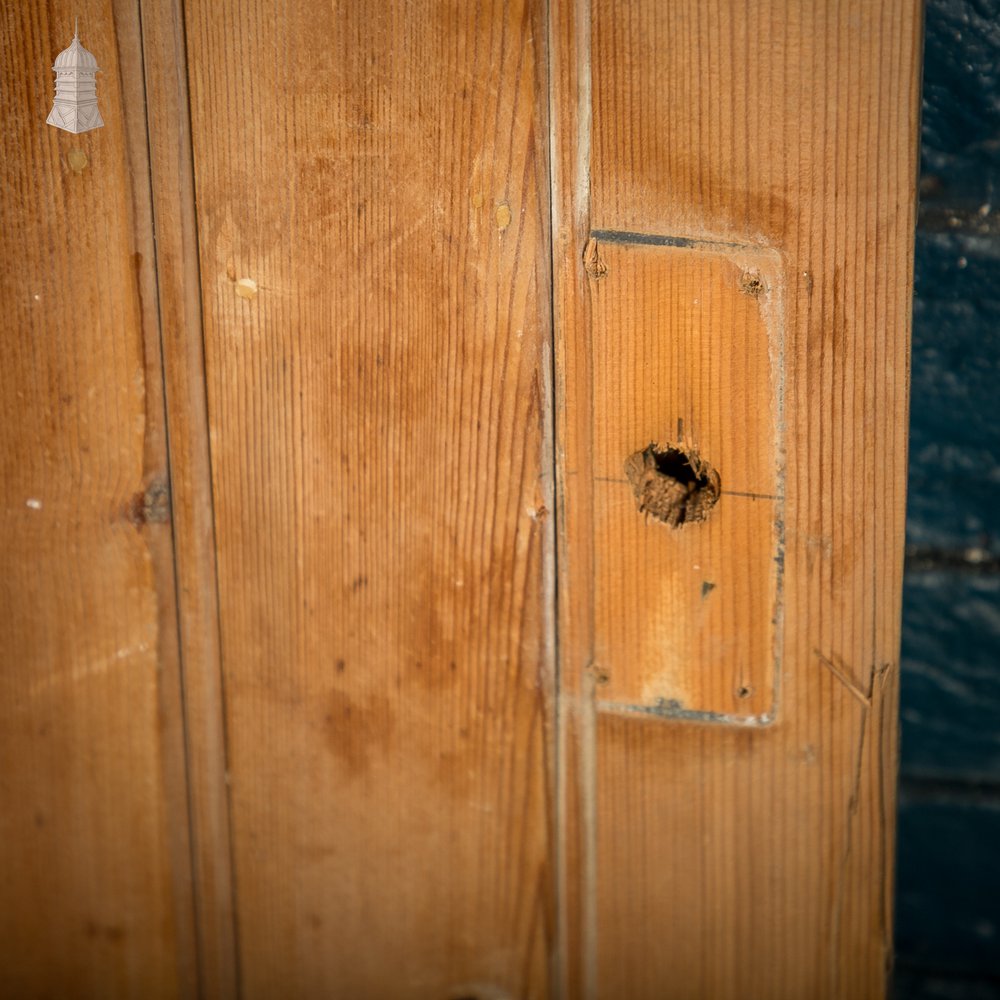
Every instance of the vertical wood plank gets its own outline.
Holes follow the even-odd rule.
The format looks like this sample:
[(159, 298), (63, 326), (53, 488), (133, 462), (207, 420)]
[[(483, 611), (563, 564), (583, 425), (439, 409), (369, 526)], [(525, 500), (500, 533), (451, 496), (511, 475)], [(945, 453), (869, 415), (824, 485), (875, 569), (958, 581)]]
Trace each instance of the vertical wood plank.
[(240, 974), (244, 996), (539, 997), (547, 995), (553, 916), (547, 830), (550, 676), (543, 625), (547, 519), (543, 448), (548, 301), (544, 30), (539, 3), (263, 4), (195, 0), (186, 4), (231, 794)]
[[(5, 118), (0, 143), (6, 181), (0, 190), (0, 405), (2, 409), (0, 530), (5, 569), (0, 587), (0, 841), (3, 845), (0, 992), (8, 996), (167, 997), (191, 994), (195, 988), (188, 835), (161, 371), (157, 323), (138, 11), (133, 2), (4, 6), (0, 23)], [(44, 124), (52, 98), (52, 61), (69, 43), (76, 14), (84, 42), (99, 58), (98, 94), (106, 127), (77, 137)]]
[[(587, 692), (587, 678), (600, 669), (586, 623), (569, 621), (593, 601), (593, 426), (608, 417), (587, 407), (594, 376), (583, 253), (592, 229), (762, 247), (781, 255), (785, 304), (784, 618), (777, 720), (761, 731), (598, 713), (595, 729), (579, 724), (573, 732), (596, 768), (577, 771), (586, 807), (570, 817), (569, 844), (584, 844), (587, 860), (571, 888), (593, 914), (586, 945), (570, 955), (570, 995), (747, 997), (882, 997), (890, 954), (897, 664), (905, 471), (909, 320), (920, 47), (919, 4), (682, 2), (615, 5), (555, 0), (553, 14), (554, 198), (560, 491), (561, 678), (567, 689)], [(636, 283), (615, 293), (640, 299), (645, 290)], [(622, 352), (634, 350), (624, 329)]]

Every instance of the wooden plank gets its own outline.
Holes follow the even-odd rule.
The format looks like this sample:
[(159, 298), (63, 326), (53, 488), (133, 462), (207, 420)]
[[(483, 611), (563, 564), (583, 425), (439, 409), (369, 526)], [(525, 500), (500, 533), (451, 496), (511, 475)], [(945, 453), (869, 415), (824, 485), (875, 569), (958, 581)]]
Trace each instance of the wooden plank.
[[(909, 316), (919, 75), (920, 11), (915, 2), (745, 5), (724, 0), (615, 5), (555, 0), (552, 13), (554, 232), (560, 495), (560, 645), (568, 771), (563, 786), (581, 789), (566, 813), (567, 856), (582, 852), (582, 863), (568, 868), (565, 891), (583, 914), (565, 974), (571, 995), (598, 996), (829, 997), (881, 997), (890, 954), (897, 671), (905, 469)], [(619, 231), (758, 248), (781, 256), (784, 287), (785, 541), (780, 697), (774, 725), (756, 729), (594, 712), (595, 672), (595, 432), (614, 417), (588, 408), (598, 373), (584, 252), (592, 231)], [(623, 329), (620, 353), (637, 349)]]
[(187, 775), (191, 807), (193, 886), (198, 937), (198, 979), (203, 996), (215, 998), (235, 997), (237, 989), (232, 871), (217, 592), (215, 541), (211, 481), (186, 54), (183, 14), (179, 0), (169, 3), (140, 1), (152, 194), (156, 236), (156, 273), (169, 427), (169, 453), (181, 652), (183, 664)]
[(244, 996), (546, 996), (553, 921), (547, 824), (550, 673), (543, 624), (548, 500), (542, 475), (548, 295), (543, 28), (538, 3), (261, 5), (198, 0), (185, 4), (190, 73), (235, 869), (240, 980)]
[(590, 244), (600, 266), (591, 268), (593, 379), (595, 660), (601, 707), (691, 719), (767, 724), (775, 717), (775, 624), (780, 616), (782, 481), (779, 468), (781, 331), (780, 270), (775, 256), (757, 251), (620, 242), (611, 238)]
[[(191, 995), (195, 987), (189, 857), (161, 371), (157, 322), (138, 15), (134, 2), (83, 5), (7, 5), (0, 17), (0, 49), (4, 65), (5, 123), (0, 142), (6, 182), (0, 190), (0, 302), (0, 406), (3, 412), (0, 543), (5, 558), (0, 603), (3, 695), (0, 699), (0, 843), (4, 844), (0, 933), (0, 993), (11, 996), (156, 997)], [(98, 90), (105, 128), (74, 136), (43, 124), (52, 102), (52, 59), (69, 43), (77, 13), (84, 42), (102, 66)]]

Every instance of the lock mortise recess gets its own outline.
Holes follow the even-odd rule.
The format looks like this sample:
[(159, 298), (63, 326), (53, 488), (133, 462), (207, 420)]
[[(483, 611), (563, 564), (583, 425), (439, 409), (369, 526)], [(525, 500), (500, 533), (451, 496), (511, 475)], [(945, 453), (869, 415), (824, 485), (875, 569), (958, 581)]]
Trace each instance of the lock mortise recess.
[(593, 248), (606, 268), (599, 281), (590, 279), (593, 360), (594, 659), (605, 678), (597, 692), (599, 709), (741, 725), (764, 725), (775, 719), (780, 656), (783, 525), (781, 260), (773, 249), (681, 241), (668, 243), (609, 241)]

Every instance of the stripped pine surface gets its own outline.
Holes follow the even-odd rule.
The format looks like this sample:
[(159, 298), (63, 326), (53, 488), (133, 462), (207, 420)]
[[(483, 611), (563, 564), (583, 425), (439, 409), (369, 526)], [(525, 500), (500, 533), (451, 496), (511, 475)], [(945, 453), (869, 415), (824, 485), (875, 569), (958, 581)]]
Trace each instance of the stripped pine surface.
[(539, 3), (268, 5), (197, 0), (185, 3), (216, 536), (239, 971), (242, 996), (545, 997), (553, 937), (548, 714), (552, 684), (547, 651), (545, 556), (550, 525), (543, 440), (549, 322), (544, 27)]
[[(602, 708), (683, 718), (768, 723), (775, 712), (775, 623), (780, 615), (781, 480), (780, 475), (780, 303), (776, 254), (611, 241), (594, 240), (603, 273), (591, 278), (593, 375), (595, 623), (593, 654)], [(622, 351), (622, 330), (628, 331), (629, 349)]]
[[(96, 0), (6, 7), (0, 17), (6, 119), (0, 209), (2, 545), (8, 570), (0, 587), (0, 838), (4, 851), (0, 992), (6, 995), (415, 998), (882, 997), (890, 951), (898, 646), (920, 22), (918, 3), (663, 0), (264, 4), (251, 0)], [(97, 82), (106, 128), (77, 137), (45, 127), (54, 57), (75, 14), (105, 71)]]
[[(0, 492), (0, 544), (4, 566), (0, 588), (0, 896), (0, 992), (3, 996), (190, 997), (196, 988), (169, 499), (138, 17), (133, 3), (5, 4), (0, 12), (4, 113), (0, 147), (5, 182), (0, 186)], [(106, 127), (77, 136), (44, 124), (53, 98), (52, 60), (71, 41), (74, 15), (79, 15), (83, 41), (99, 59), (98, 93)]]
[[(909, 316), (919, 76), (920, 10), (916, 2), (747, 5), (728, 0), (618, 5), (554, 0), (551, 13), (554, 243), (559, 484), (560, 626), (567, 944), (564, 972), (570, 995), (648, 997), (876, 997), (884, 995), (890, 952), (899, 621), (905, 476)], [(665, 237), (668, 244), (709, 243), (721, 254), (749, 245), (780, 257), (783, 412), (783, 617), (777, 620), (780, 665), (774, 722), (764, 727), (642, 717), (594, 707), (604, 668), (595, 654), (595, 623), (611, 616), (594, 595), (596, 526), (602, 495), (596, 450), (613, 415), (590, 410), (590, 395), (602, 376), (595, 350), (599, 295), (636, 303), (621, 315), (619, 355), (635, 355), (650, 288), (627, 267), (610, 267), (595, 283), (585, 250), (594, 232)], [(643, 527), (667, 574), (708, 521), (672, 529), (652, 522)], [(724, 328), (714, 333), (725, 356), (691, 374), (693, 391), (709, 399), (722, 389), (718, 375), (732, 350)], [(663, 304), (662, 338), (678, 336), (677, 294)], [(648, 553), (637, 543), (618, 558), (638, 565)], [(676, 553), (658, 554), (673, 529)], [(743, 433), (742, 416), (732, 412), (732, 432)], [(731, 468), (719, 462), (723, 491)], [(668, 430), (679, 414), (661, 414)]]

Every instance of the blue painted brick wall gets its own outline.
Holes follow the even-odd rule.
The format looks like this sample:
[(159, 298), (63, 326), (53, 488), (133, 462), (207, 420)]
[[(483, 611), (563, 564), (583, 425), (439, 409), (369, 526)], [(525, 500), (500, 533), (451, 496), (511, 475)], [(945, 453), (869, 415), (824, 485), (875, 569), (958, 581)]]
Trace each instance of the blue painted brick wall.
[(894, 991), (898, 1000), (1000, 1000), (1000, 467), (1000, 441), (996, 418), (1000, 408), (1000, 0), (928, 0), (926, 14), (920, 217), (916, 245), (909, 492), (902, 665), (902, 743), (897, 880), (897, 966)]

